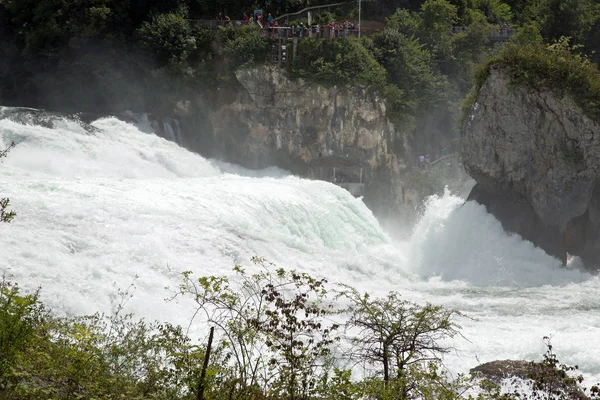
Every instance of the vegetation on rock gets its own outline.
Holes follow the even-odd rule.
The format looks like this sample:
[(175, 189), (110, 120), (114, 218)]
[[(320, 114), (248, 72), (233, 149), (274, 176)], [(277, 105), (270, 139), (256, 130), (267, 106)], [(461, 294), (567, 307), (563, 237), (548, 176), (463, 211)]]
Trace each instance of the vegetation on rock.
[[(556, 92), (560, 95), (569, 94), (588, 116), (596, 119), (600, 118), (600, 72), (597, 65), (586, 56), (578, 52), (578, 47), (570, 46), (568, 38), (564, 38), (551, 45), (544, 45), (537, 43), (508, 43), (501, 52), (489, 59), (481, 69), (477, 77), (477, 91), (485, 83), (491, 68), (500, 68), (507, 72), (514, 83), (527, 86), (537, 90), (545, 88)], [(471, 103), (475, 100), (475, 95), (470, 98)]]

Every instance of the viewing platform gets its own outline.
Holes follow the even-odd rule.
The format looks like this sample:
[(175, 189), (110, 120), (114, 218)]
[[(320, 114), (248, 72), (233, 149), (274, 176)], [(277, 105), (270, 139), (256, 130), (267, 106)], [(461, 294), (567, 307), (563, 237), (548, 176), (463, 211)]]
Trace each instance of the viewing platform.
[(310, 178), (320, 180), (327, 181), (343, 188), (349, 192), (355, 197), (359, 197), (365, 195), (366, 183), (367, 179), (366, 168), (360, 166), (346, 165), (343, 162), (338, 165), (315, 165), (311, 167), (308, 175)]

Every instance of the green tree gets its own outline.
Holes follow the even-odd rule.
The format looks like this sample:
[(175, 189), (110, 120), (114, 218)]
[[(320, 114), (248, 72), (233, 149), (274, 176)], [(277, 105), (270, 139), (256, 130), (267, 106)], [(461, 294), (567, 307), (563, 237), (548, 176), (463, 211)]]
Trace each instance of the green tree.
[(543, 37), (549, 42), (555, 41), (563, 37), (571, 37), (576, 44), (583, 44), (592, 27), (598, 18), (598, 9), (592, 0), (540, 0), (537, 9), (537, 20), (539, 21)]
[(513, 18), (513, 14), (510, 5), (503, 1), (499, 0), (476, 0), (476, 8), (484, 14), (489, 22), (495, 24), (510, 23)]
[(19, 287), (11, 282), (3, 275), (0, 281), (0, 395), (10, 386), (14, 379), (11, 372), (18, 365), (20, 353), (28, 347), (33, 339), (37, 328), (45, 314), (44, 308), (39, 301), (39, 291), (24, 296), (20, 294)]
[(150, 21), (144, 22), (137, 32), (140, 43), (146, 48), (151, 51), (160, 67), (167, 66), (176, 67), (187, 61), (190, 56), (197, 48), (196, 40), (192, 33), (192, 29), (189, 23), (185, 19), (185, 15), (181, 13), (172, 13), (160, 14), (154, 15)]
[(241, 27), (228, 26), (226, 27), (220, 27), (217, 38), (221, 46), (223, 55), (228, 59), (232, 68), (235, 69), (244, 66), (250, 66), (254, 64), (263, 63), (267, 60), (271, 50), (272, 39), (261, 35), (259, 25), (246, 25)]
[(372, 298), (367, 294), (362, 294), (354, 288), (347, 286), (342, 286), (341, 296), (351, 301), (347, 311), (350, 315), (346, 328), (357, 328), (352, 338), (354, 345), (353, 355), (361, 361), (375, 366), (381, 374), (385, 384), (392, 382), (395, 391), (400, 391), (404, 397), (409, 396), (413, 388), (414, 380), (410, 378), (411, 373), (422, 370), (413, 368), (424, 362), (439, 360), (440, 355), (451, 349), (439, 344), (441, 340), (453, 337), (458, 334), (459, 328), (454, 319), (462, 314), (458, 311), (428, 304), (421, 306), (401, 299), (397, 293), (392, 292), (383, 298)]
[(370, 85), (381, 90), (386, 84), (386, 75), (385, 70), (359, 40), (351, 38), (344, 40), (334, 40), (330, 41), (324, 40), (305, 39), (300, 43), (298, 51), (299, 56), (294, 61), (292, 68), (293, 77), (299, 77), (329, 86), (339, 84), (343, 85), (352, 84)]
[(452, 60), (443, 65), (443, 71), (449, 78), (453, 82), (458, 86), (460, 93), (467, 93), (473, 84), (475, 67), (482, 63), (489, 55), (491, 47), (489, 36), (497, 31), (497, 27), (489, 23), (485, 15), (480, 10), (468, 10), (470, 23), (466, 31), (457, 33), (453, 37), (454, 56)]
[(532, 21), (527, 23), (526, 23), (517, 29), (516, 33), (511, 37), (511, 41), (517, 43), (524, 45), (526, 44), (537, 45), (543, 45), (544, 41), (539, 26), (536, 22)]
[(441, 60), (447, 59), (451, 56), (453, 48), (451, 35), (454, 24), (458, 21), (457, 8), (446, 0), (428, 0), (422, 5), (421, 14), (422, 23), (421, 30), (425, 42), (436, 59)]
[[(9, 210), (10, 200), (7, 198), (0, 198), (0, 222), (4, 222), (7, 223), (12, 221), (17, 214), (13, 211)], [(15, 145), (13, 141), (6, 149), (0, 151), (0, 160), (6, 157), (11, 148)]]
[(219, 346), (232, 361), (232, 381), (238, 383), (231, 388), (237, 395), (247, 399), (258, 389), (264, 393), (289, 399), (309, 398), (318, 391), (317, 376), (324, 360), (330, 353), (331, 347), (338, 339), (334, 334), (339, 325), (327, 321), (326, 317), (333, 312), (332, 307), (324, 303), (327, 292), (324, 280), (315, 279), (304, 273), (282, 270), (256, 257), (252, 259), (262, 272), (250, 275), (237, 265), (234, 270), (237, 279), (231, 280), (226, 277), (207, 276), (194, 280), (190, 272), (183, 273), (184, 280), (176, 296), (191, 296), (198, 305), (197, 315), (203, 316), (203, 323), (216, 327), (216, 334), (220, 336)]
[(395, 29), (387, 29), (374, 35), (371, 50), (379, 63), (384, 67), (387, 72), (388, 81), (397, 86), (403, 93), (403, 113), (414, 114), (418, 108), (430, 106), (440, 102), (444, 98), (439, 94), (444, 92), (446, 81), (435, 67), (432, 57), (428, 49), (414, 36), (408, 36)]

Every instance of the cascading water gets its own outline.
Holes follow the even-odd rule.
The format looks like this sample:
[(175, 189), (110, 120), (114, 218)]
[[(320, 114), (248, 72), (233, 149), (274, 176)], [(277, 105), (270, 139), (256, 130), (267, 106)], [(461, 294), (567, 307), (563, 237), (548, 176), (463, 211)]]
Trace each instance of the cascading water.
[(43, 298), (56, 311), (69, 315), (112, 310), (117, 287), (124, 288), (137, 277), (137, 292), (127, 306), (140, 317), (186, 324), (193, 306), (189, 302), (165, 303), (170, 292), (165, 287), (176, 287), (180, 281), (177, 271), (191, 270), (198, 274), (225, 274), (237, 263), (250, 267), (250, 258), (257, 254), (277, 264), (352, 285), (378, 296), (395, 289), (411, 301), (436, 303), (460, 309), (473, 319), (461, 320), (464, 337), (452, 341), (458, 352), (449, 354), (444, 363), (459, 373), (480, 363), (500, 359), (539, 359), (544, 350), (541, 337), (551, 335), (561, 361), (578, 365), (588, 378), (600, 380), (600, 317), (600, 280), (576, 269), (564, 269), (556, 261), (517, 236), (504, 233), (499, 223), (482, 208), (450, 194), (431, 199), (409, 242), (393, 243), (364, 204), (341, 188), (325, 182), (299, 179), (275, 168), (250, 172), (234, 165), (210, 161), (115, 118), (100, 119), (87, 126), (79, 121), (55, 117), (42, 123), (20, 110), (0, 108), (0, 149), (12, 141), (19, 143), (0, 167), (0, 195), (10, 197), (18, 216), (11, 225), (1, 224), (0, 270), (8, 270), (22, 286), (31, 289), (41, 285)]

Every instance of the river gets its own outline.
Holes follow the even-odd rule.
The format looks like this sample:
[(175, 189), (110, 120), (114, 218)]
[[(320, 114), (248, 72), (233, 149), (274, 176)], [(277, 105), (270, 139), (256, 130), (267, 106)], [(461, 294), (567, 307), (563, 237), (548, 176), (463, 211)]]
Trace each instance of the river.
[(440, 304), (462, 310), (469, 318), (460, 319), (463, 335), (448, 343), (457, 348), (443, 359), (452, 372), (463, 372), (483, 362), (501, 359), (540, 359), (545, 349), (541, 337), (550, 335), (560, 361), (578, 365), (588, 380), (600, 381), (600, 279), (576, 269), (576, 260), (567, 268), (518, 236), (505, 234), (497, 220), (485, 212), (485, 208), (449, 193), (430, 199), (409, 241), (394, 242), (362, 202), (331, 183), (300, 179), (274, 167), (260, 172), (206, 159), (131, 124), (112, 118), (97, 119), (88, 129), (70, 118), (55, 118), (51, 125), (12, 121), (0, 112), (0, 149), (14, 141), (19, 143), (0, 166), (0, 195), (9, 197), (18, 215), (12, 224), (1, 224), (0, 270), (9, 272), (26, 290), (42, 286), (42, 298), (59, 315), (78, 315), (113, 309), (118, 291), (135, 281), (136, 291), (126, 308), (140, 317), (186, 324), (192, 312), (192, 304), (184, 300), (177, 304), (163, 301), (180, 282), (179, 271), (190, 270), (198, 274), (228, 274), (236, 263), (252, 269), (250, 258), (256, 254), (282, 267), (293, 268), (355, 286), (376, 296), (395, 290), (408, 300)]

